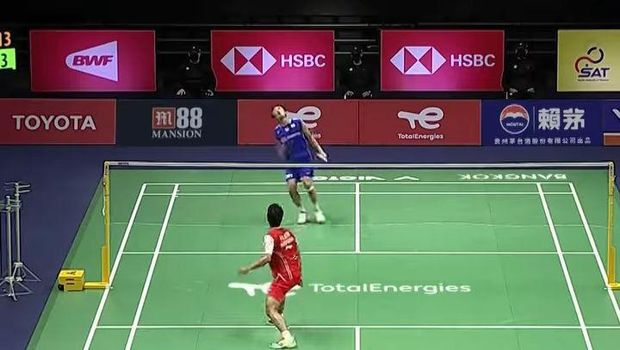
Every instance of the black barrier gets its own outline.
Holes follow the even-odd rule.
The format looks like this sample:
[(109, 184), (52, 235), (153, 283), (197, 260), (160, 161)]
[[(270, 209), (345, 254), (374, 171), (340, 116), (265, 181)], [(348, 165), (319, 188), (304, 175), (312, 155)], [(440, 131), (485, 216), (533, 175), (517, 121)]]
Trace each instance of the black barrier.
[(237, 135), (237, 100), (214, 100), (180, 99), (178, 100), (119, 100), (117, 104), (117, 144), (128, 146), (184, 146), (207, 145), (235, 145)]

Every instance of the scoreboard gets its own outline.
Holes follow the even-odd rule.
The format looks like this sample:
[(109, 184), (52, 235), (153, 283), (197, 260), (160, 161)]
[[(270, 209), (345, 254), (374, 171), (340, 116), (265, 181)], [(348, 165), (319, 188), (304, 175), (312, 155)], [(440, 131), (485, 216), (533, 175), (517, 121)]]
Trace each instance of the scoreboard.
[(0, 70), (11, 69), (15, 71), (17, 67), (16, 60), (16, 51), (13, 45), (12, 35), (11, 31), (7, 31), (0, 29)]

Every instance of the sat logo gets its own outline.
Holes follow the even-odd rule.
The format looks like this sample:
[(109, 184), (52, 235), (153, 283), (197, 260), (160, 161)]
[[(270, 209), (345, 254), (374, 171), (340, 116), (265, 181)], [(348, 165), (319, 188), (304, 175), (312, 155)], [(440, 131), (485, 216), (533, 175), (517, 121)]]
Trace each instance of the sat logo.
[(591, 47), (587, 52), (587, 54), (578, 58), (575, 62), (575, 69), (578, 75), (578, 80), (583, 81), (604, 81), (608, 80), (609, 71), (612, 68), (598, 65), (604, 61), (605, 55), (603, 49), (596, 47)]

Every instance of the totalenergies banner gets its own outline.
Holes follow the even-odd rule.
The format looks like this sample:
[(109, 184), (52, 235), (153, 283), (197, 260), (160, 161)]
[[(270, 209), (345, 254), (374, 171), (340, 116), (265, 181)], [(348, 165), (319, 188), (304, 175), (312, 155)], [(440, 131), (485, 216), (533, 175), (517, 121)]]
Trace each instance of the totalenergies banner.
[(557, 83), (558, 91), (620, 91), (620, 30), (559, 30), (558, 35), (558, 62)]
[(216, 90), (221, 91), (334, 91), (334, 32), (322, 30), (304, 31), (282, 30), (265, 30), (261, 31), (247, 30), (214, 30), (211, 35), (211, 63), (216, 79)]
[(32, 30), (30, 35), (31, 75), (32, 90), (39, 92), (82, 92), (156, 91), (155, 44), (155, 31), (126, 30)]
[(496, 30), (461, 30), (457, 31), (443, 30), (383, 30), (381, 34), (381, 89), (385, 91), (501, 91), (504, 62), (504, 32)]

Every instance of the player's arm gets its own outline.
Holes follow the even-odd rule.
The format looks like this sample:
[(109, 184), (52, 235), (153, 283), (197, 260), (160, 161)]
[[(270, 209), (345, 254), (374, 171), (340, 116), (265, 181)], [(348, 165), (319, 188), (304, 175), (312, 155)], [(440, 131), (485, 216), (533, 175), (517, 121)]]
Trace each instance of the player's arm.
[(326, 162), (327, 162), (327, 156), (326, 154), (318, 142), (309, 130), (306, 124), (302, 122), (302, 128), (304, 135), (309, 142), (311, 146), (315, 151), (318, 157), (322, 160)]
[(253, 263), (247, 266), (241, 268), (239, 271), (240, 274), (244, 275), (254, 270), (262, 267), (269, 263), (270, 263), (274, 247), (274, 239), (269, 235), (264, 236), (264, 255)]

